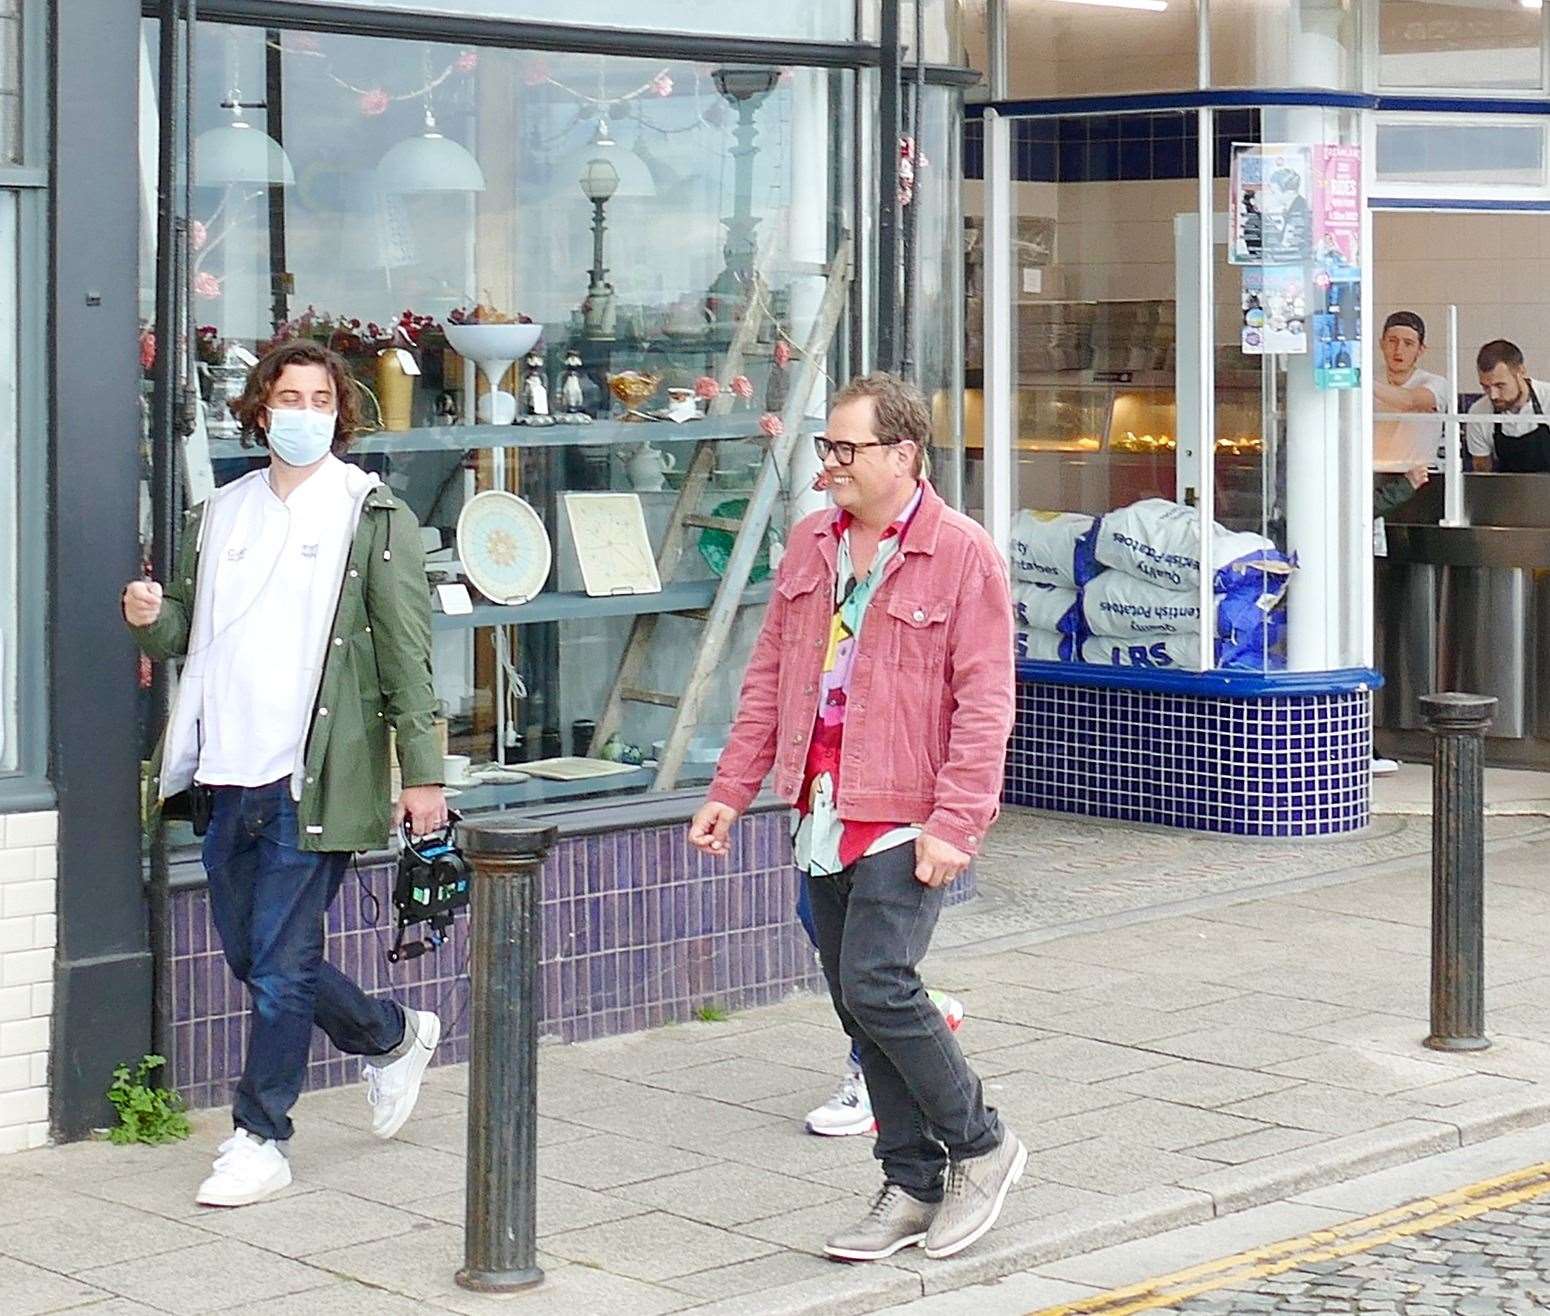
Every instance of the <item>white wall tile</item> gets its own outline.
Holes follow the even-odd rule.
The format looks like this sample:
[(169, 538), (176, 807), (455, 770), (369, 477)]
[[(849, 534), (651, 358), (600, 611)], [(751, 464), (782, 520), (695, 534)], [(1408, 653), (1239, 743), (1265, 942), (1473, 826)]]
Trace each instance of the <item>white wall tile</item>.
[(51, 949), (12, 952), (0, 959), (0, 986), (29, 985), (53, 980), (54, 951)]
[(0, 884), (25, 883), (37, 880), (37, 850), (33, 848), (10, 849), (0, 848)]
[(48, 1143), (48, 1091), (56, 936), (57, 814), (50, 813), (0, 815), (0, 1152), (25, 1150)]
[(10, 883), (0, 888), (0, 918), (11, 918), (23, 915), (53, 914), (55, 910), (55, 883), (52, 879)]
[(23, 1125), (47, 1120), (48, 1095), (46, 1087), (34, 1087), (17, 1092), (0, 1093), (0, 1128), (12, 1125)]
[(32, 1057), (28, 1055), (0, 1056), (0, 1093), (21, 1091), (37, 1086), (32, 1077), (33, 1071)]
[(40, 846), (54, 846), (57, 842), (57, 811), (11, 814), (6, 817), (6, 847), (13, 848)]
[(35, 1009), (33, 999), (33, 988), (24, 986), (8, 988), (0, 988), (0, 1023), (32, 1018), (37, 1016), (39, 1012)]
[(44, 1018), (0, 1024), (0, 1057), (29, 1056), (34, 1053), (47, 1051), (50, 1039), (50, 1019)]

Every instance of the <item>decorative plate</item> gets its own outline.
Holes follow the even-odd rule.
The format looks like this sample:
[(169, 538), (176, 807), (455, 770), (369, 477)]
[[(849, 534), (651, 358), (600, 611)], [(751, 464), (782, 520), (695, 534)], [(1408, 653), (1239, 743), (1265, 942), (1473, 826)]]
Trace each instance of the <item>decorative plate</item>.
[[(701, 530), (697, 543), (699, 554), (717, 577), (724, 576), (735, 542), (735, 537), (726, 530), (707, 528)], [(767, 528), (750, 573), (749, 582), (756, 584), (766, 579), (771, 575), (770, 561), (771, 531)], [(736, 498), (724, 501), (713, 508), (710, 515), (716, 518), (738, 520), (748, 507), (748, 498)]]
[(508, 492), (491, 490), (478, 494), (463, 507), (457, 526), (458, 555), (469, 582), (491, 602), (503, 605), (522, 604), (536, 596), (543, 588), (551, 569), (552, 553), (547, 531), (535, 510), (525, 500)]

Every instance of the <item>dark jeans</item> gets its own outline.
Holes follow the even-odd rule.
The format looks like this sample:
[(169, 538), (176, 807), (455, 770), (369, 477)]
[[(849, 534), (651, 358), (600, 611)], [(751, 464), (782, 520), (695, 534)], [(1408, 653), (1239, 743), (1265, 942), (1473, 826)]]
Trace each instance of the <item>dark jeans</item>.
[(968, 1066), (940, 1011), (931, 1002), (916, 970), (927, 950), (943, 904), (944, 888), (928, 888), (915, 880), (915, 847), (906, 844), (862, 859), (836, 877), (807, 880), (820, 957), (841, 1024), (857, 1044), (879, 1130), (873, 1154), (882, 1162), (885, 1178), (922, 1201), (939, 1201), (946, 1162), (993, 1151), (1004, 1135), (995, 1110), (985, 1106), (981, 1081)]
[[(826, 880), (821, 878), (813, 879), (802, 873), (800, 877), (796, 912), (800, 922), (815, 948), (818, 948), (818, 935), (812, 911), (810, 888), (810, 882)], [(860, 1067), (860, 1043), (852, 1042), (849, 1059), (852, 1065)]]
[(212, 819), (203, 846), (212, 914), (230, 970), (250, 989), (253, 1011), (243, 1075), (237, 1088), (233, 1110), (234, 1125), (262, 1138), (288, 1140), (294, 1128), (288, 1115), (302, 1088), (314, 1024), (323, 1029), (335, 1046), (348, 1054), (375, 1056), (392, 1051), (404, 1037), (405, 1015), (394, 1001), (369, 997), (352, 981), (323, 959), (324, 917), (343, 879), (350, 855), (340, 852), (309, 852), (299, 849), (297, 815), (288, 779), (258, 788), (215, 787)]

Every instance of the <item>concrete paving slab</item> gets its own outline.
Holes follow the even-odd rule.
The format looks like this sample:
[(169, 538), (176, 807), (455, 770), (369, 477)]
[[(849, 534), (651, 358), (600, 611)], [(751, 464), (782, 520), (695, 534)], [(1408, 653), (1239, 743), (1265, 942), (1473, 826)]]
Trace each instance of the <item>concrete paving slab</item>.
[(547, 1249), (572, 1262), (642, 1281), (663, 1281), (702, 1270), (737, 1264), (777, 1252), (779, 1248), (748, 1233), (721, 1229), (656, 1210), (647, 1214), (552, 1236), (546, 1242)]
[(1073, 1303), (1092, 1296), (1099, 1291), (1088, 1286), (1047, 1278), (1034, 1272), (1010, 1275), (993, 1281), (926, 1297), (910, 1303), (881, 1309), (879, 1316), (985, 1316), (988, 1310), (1023, 1313), (1039, 1311), (1046, 1307)]
[(665, 1286), (695, 1299), (697, 1303), (709, 1303), (750, 1294), (758, 1294), (808, 1280), (829, 1280), (835, 1276), (835, 1263), (827, 1258), (789, 1251), (780, 1251), (753, 1260), (679, 1276), (665, 1282)]
[(1353, 1090), (1310, 1082), (1222, 1107), (1226, 1112), (1272, 1124), (1334, 1135), (1351, 1134), (1422, 1114), (1436, 1114), (1430, 1110), (1399, 1099), (1378, 1097)]
[(1456, 1071), (1444, 1065), (1417, 1058), (1397, 1055), (1365, 1053), (1348, 1047), (1335, 1047), (1307, 1057), (1267, 1066), (1270, 1073), (1381, 1095), (1389, 1095), (1456, 1078)]
[[(324, 1286), (231, 1309), (227, 1316), (413, 1316), (424, 1311), (424, 1305), (416, 1301), (388, 1293), (379, 1288), (351, 1281), (332, 1281), (320, 1274)], [(82, 1316), (98, 1316), (96, 1307)]]
[(704, 1169), (660, 1178), (618, 1189), (618, 1195), (629, 1201), (719, 1228), (728, 1228), (850, 1195), (847, 1191), (749, 1166), (721, 1163)]
[(216, 1309), (292, 1294), (319, 1287), (320, 1271), (294, 1260), (232, 1240), (217, 1240), (174, 1252), (145, 1256), (82, 1272), (78, 1277), (85, 1283), (176, 1316), (202, 1316)]
[(726, 1103), (744, 1105), (757, 1099), (774, 1097), (807, 1090), (815, 1077), (811, 1071), (753, 1057), (734, 1056), (714, 1060), (709, 1063), (657, 1074), (652, 1077), (653, 1085), (667, 1091), (703, 1097)]
[(1096, 1086), (1119, 1093), (1153, 1098), (1209, 1109), (1215, 1109), (1296, 1086), (1299, 1080), (1195, 1060), (1176, 1060), (1162, 1065), (1104, 1081)]
[(33, 1227), (0, 1230), (0, 1253), (59, 1274), (73, 1275), (92, 1268), (173, 1251), (208, 1242), (211, 1235), (200, 1228), (117, 1204), (83, 1198), (69, 1209), (34, 1218)]
[(40, 1316), (112, 1297), (105, 1289), (7, 1257), (0, 1256), (0, 1310), (8, 1316)]
[(598, 1135), (554, 1148), (539, 1147), (538, 1164), (540, 1176), (596, 1190), (600, 1190), (700, 1168), (712, 1163), (709, 1157), (650, 1142), (643, 1143), (607, 1134)]
[(240, 1210), (214, 1210), (197, 1217), (199, 1229), (300, 1259), (315, 1253), (347, 1245), (357, 1245), (401, 1235), (424, 1226), (423, 1218), (407, 1211), (329, 1189), (261, 1202)]
[(1219, 1167), (1195, 1157), (1160, 1150), (1110, 1134), (1048, 1150), (1029, 1153), (1028, 1173), (1038, 1178), (1119, 1196), (1161, 1185), (1178, 1185)]

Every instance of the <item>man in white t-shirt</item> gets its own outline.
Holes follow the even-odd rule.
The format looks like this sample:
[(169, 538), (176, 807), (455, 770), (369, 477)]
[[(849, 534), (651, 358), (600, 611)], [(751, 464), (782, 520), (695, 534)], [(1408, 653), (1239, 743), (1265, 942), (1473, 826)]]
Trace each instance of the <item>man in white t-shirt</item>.
[(1484, 344), (1477, 355), (1477, 372), (1483, 396), (1470, 406), (1469, 415), (1504, 417), (1498, 423), (1472, 422), (1466, 425), (1467, 447), (1475, 470), (1527, 473), (1550, 473), (1550, 423), (1546, 417), (1545, 404), (1550, 401), (1550, 383), (1530, 379), (1520, 347), (1506, 339), (1497, 339)]
[(1403, 310), (1388, 315), (1379, 344), (1385, 370), (1373, 384), (1376, 413), (1415, 413), (1417, 419), (1380, 419), (1374, 425), (1374, 466), (1378, 472), (1403, 473), (1422, 471), (1439, 466), (1444, 437), (1443, 422), (1428, 417), (1451, 410), (1446, 379), (1421, 369), (1419, 363), (1426, 350), (1425, 321), (1413, 311)]

